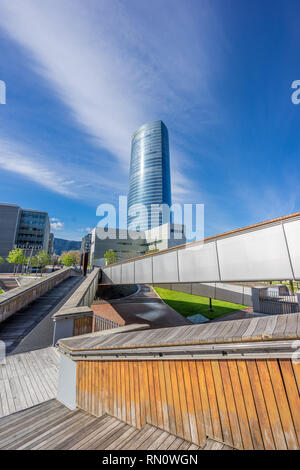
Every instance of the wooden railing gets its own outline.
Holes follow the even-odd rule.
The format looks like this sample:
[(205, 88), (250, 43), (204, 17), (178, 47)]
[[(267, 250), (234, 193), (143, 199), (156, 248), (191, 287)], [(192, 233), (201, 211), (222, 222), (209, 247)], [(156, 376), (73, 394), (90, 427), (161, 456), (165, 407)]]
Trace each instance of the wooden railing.
[(196, 444), (203, 445), (207, 436), (239, 449), (299, 449), (300, 427), (300, 406), (296, 378), (300, 379), (299, 365), (292, 364), (290, 360), (273, 360), (264, 360), (162, 361), (78, 361), (77, 366), (77, 406), (98, 417), (107, 413), (138, 428), (149, 423)]
[(291, 314), (234, 321), (220, 322), (213, 324), (160, 329), (135, 332), (93, 333), (81, 343), (80, 338), (68, 338), (57, 343), (75, 371), (76, 395), (76, 406), (96, 416), (100, 416), (106, 413), (139, 428), (149, 423), (195, 444), (202, 445), (208, 437), (238, 449), (300, 449), (300, 363), (296, 348), (300, 337), (300, 314)]

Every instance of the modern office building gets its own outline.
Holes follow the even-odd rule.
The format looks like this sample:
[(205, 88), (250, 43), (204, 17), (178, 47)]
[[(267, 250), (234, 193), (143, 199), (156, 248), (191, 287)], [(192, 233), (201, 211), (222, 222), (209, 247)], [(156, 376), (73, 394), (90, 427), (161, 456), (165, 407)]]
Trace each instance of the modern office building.
[(5, 261), (8, 254), (14, 247), (20, 210), (19, 206), (10, 204), (1, 203), (0, 206), (0, 257), (3, 258), (4, 262), (2, 265), (0, 262), (0, 272), (12, 272), (12, 267)]
[[(22, 248), (26, 256), (30, 256), (35, 254), (41, 249), (48, 251), (49, 247), (49, 243), (50, 227), (49, 218), (47, 213), (33, 210), (23, 209), (16, 205), (0, 203), (0, 255), (5, 261), (10, 250), (14, 248)], [(14, 268), (6, 262), (0, 265), (0, 272), (11, 272)]]
[(92, 233), (90, 233), (88, 234), (82, 238), (80, 253), (81, 251), (81, 254), (87, 253), (90, 253), (91, 247)]
[(147, 250), (148, 245), (143, 233), (138, 233), (138, 237), (136, 240), (136, 232), (123, 229), (116, 229), (115, 232), (116, 237), (114, 238), (101, 239), (99, 235), (100, 229), (99, 227), (95, 227), (91, 233), (90, 261), (92, 265), (99, 266), (105, 265), (104, 256), (107, 251), (111, 249), (117, 254), (118, 260), (124, 260), (145, 254)]
[[(156, 205), (167, 204), (170, 208), (171, 204), (171, 188), (170, 167), (169, 146), (168, 129), (162, 121), (156, 121), (142, 126), (135, 132), (132, 138), (128, 204), (128, 229), (139, 230), (144, 231), (163, 224), (170, 221), (165, 220), (161, 213), (157, 215), (156, 220), (151, 219), (151, 205)], [(139, 226), (136, 225), (137, 218), (132, 213), (138, 204), (143, 204), (147, 210), (147, 214), (140, 214)]]
[(123, 229), (116, 229), (116, 238), (112, 239), (102, 239), (99, 236), (99, 228), (94, 228), (91, 233), (91, 239), (90, 256), (91, 264), (95, 266), (101, 266), (105, 265), (104, 258), (104, 254), (110, 249), (114, 250), (117, 255), (119, 261), (132, 258), (146, 254), (149, 250), (156, 250), (158, 251), (170, 248), (177, 245), (185, 244), (186, 240), (184, 230), (184, 226), (166, 223), (160, 226), (155, 227), (149, 230), (137, 232)]

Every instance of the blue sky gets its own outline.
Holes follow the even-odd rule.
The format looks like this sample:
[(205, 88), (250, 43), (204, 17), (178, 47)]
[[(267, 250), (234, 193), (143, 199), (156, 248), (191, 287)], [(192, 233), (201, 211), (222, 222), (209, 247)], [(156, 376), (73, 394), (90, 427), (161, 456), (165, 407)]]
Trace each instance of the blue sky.
[(205, 204), (205, 232), (207, 236), (262, 220), (291, 213), (300, 209), (299, 161), (300, 157), (300, 107), (291, 103), (291, 83), (300, 78), (300, 6), (298, 0), (183, 0), (84, 0), (0, 0), (0, 79), (7, 83), (7, 105), (0, 105), (0, 201), (18, 204), (23, 207), (48, 211), (56, 237), (79, 239), (92, 227), (97, 224), (96, 207), (103, 202), (115, 203), (119, 194), (127, 195), (131, 135), (143, 123), (162, 118), (169, 130), (171, 154), (173, 202)]

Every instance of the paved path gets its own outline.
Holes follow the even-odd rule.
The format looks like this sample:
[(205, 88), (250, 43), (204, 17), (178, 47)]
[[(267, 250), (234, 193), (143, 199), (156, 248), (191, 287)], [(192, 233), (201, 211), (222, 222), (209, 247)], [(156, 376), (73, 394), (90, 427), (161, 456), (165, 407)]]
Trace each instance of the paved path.
[(219, 322), (246, 319), (257, 317), (265, 316), (269, 316), (266, 314), (253, 312), (253, 307), (249, 307), (235, 312), (232, 312), (234, 313), (224, 315), (215, 319), (210, 320), (210, 322)]
[(151, 328), (159, 328), (189, 325), (192, 323), (169, 306), (163, 302), (153, 289), (146, 285), (142, 285), (136, 294), (118, 300), (104, 301), (95, 301), (91, 307), (95, 314), (107, 319), (115, 322), (123, 326), (134, 323), (145, 323), (149, 324)]
[(60, 358), (60, 354), (55, 348), (51, 347), (50, 348), (42, 349), (21, 354), (11, 355), (6, 358), (6, 364), (0, 364), (0, 417), (22, 410), (49, 400), (56, 397), (58, 374), (58, 370)]
[[(53, 310), (70, 292), (83, 278), (80, 276), (72, 276), (59, 284), (26, 307), (22, 309), (14, 314), (4, 322), (0, 324), (0, 340), (4, 341), (6, 345), (6, 354), (11, 354), (18, 346), (39, 324), (46, 317), (50, 314)], [(39, 332), (38, 342), (35, 340), (34, 344), (28, 344), (26, 350), (45, 347), (52, 344), (53, 330), (53, 325), (49, 318), (47, 324), (43, 330)]]

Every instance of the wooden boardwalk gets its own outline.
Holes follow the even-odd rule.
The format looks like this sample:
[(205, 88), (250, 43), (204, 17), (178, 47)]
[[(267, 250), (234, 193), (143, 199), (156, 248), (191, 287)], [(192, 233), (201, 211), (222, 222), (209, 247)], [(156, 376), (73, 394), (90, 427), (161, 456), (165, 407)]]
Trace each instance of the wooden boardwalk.
[[(82, 278), (79, 276), (72, 276), (58, 284), (27, 306), (23, 308), (14, 314), (5, 321), (0, 324), (0, 340), (4, 341), (6, 345), (6, 354), (11, 354), (33, 329), (37, 327), (42, 320), (50, 314), (53, 310), (70, 292), (80, 281)], [(50, 345), (52, 340), (53, 325), (51, 321), (51, 329), (47, 327), (47, 331), (41, 336), (41, 345), (38, 347), (45, 347)], [(37, 348), (29, 347), (29, 350)]]
[[(148, 424), (141, 429), (137, 429), (117, 419), (107, 415), (97, 418), (80, 410), (71, 411), (54, 399), (42, 404), (4, 418), (0, 419), (0, 449), (31, 450), (57, 450), (61, 449), (68, 450), (194, 450), (201, 450), (199, 447), (158, 428)], [(221, 443), (208, 439), (203, 450), (226, 450), (231, 448)]]
[(56, 396), (60, 355), (55, 348), (51, 347), (50, 348), (42, 349), (20, 354), (11, 355), (6, 358), (6, 364), (0, 365), (0, 417), (5, 416), (49, 400)]

